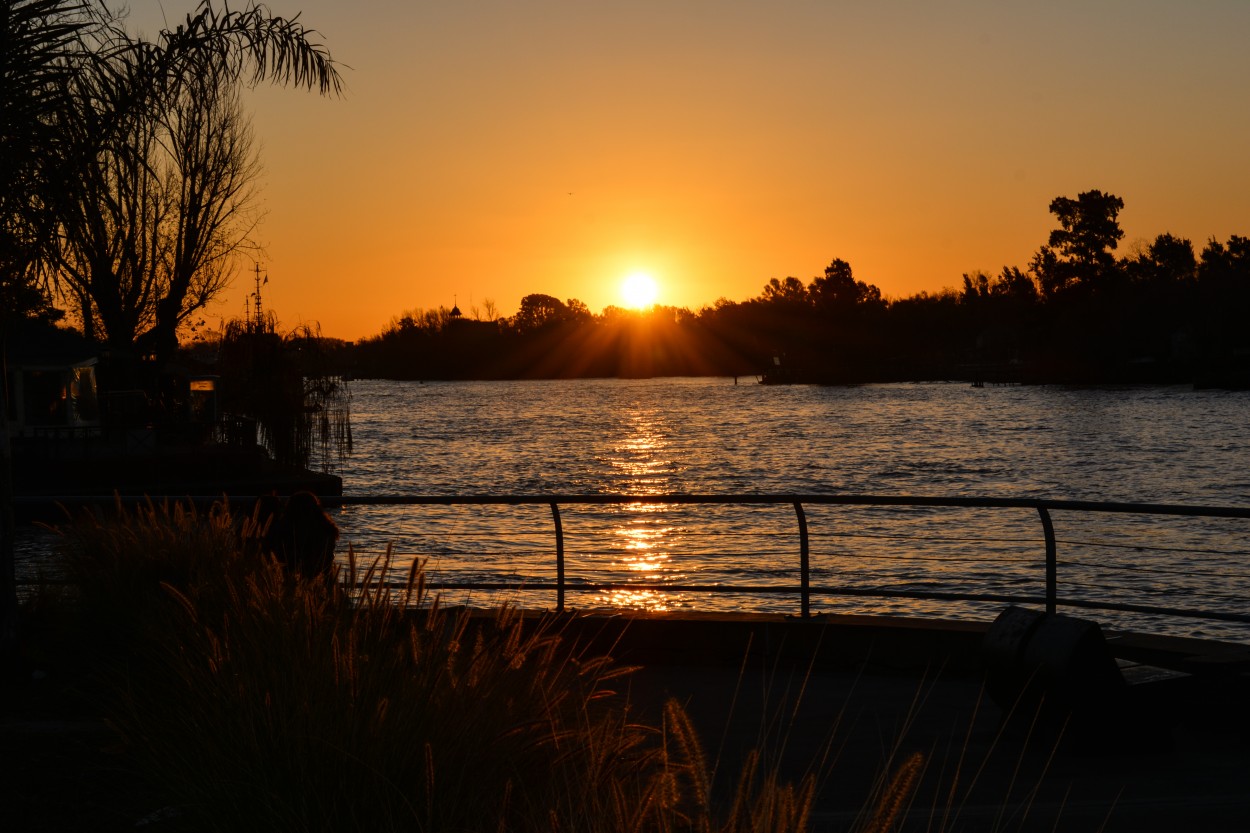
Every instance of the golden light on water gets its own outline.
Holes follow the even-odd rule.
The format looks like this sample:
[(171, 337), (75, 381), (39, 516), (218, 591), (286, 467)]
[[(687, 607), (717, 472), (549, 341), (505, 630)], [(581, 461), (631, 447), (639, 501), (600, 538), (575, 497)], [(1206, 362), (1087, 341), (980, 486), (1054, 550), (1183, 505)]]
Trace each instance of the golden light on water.
[(603, 593), (603, 603), (614, 608), (623, 608), (656, 612), (665, 612), (672, 609), (668, 596), (657, 591), (648, 589), (633, 590), (622, 588), (617, 588)]
[(659, 495), (668, 491), (669, 482), (667, 475), (672, 471), (672, 462), (662, 455), (669, 447), (667, 427), (651, 413), (640, 411), (630, 414), (628, 434), (612, 446), (613, 454), (610, 460), (612, 467), (628, 479), (626, 491), (633, 494)]
[[(619, 506), (619, 519), (612, 530), (611, 563), (607, 566), (618, 583), (658, 584), (670, 582), (676, 577), (672, 553), (675, 531), (667, 513), (670, 507), (662, 503), (639, 502)], [(670, 428), (653, 410), (637, 409), (627, 414), (622, 422), (622, 436), (611, 444), (610, 464), (623, 479), (623, 492), (642, 495), (662, 495), (671, 491), (670, 476), (676, 466), (668, 457)], [(671, 610), (674, 597), (658, 590), (619, 588), (603, 594), (605, 603), (615, 606), (654, 611)]]
[[(623, 551), (618, 562), (631, 572), (639, 574), (645, 581), (661, 581), (671, 556), (660, 547), (666, 543), (669, 531), (668, 527), (650, 526), (630, 526), (617, 529), (616, 534), (621, 540), (616, 545)], [(638, 510), (632, 504), (629, 509), (636, 511), (655, 511), (646, 509)]]
[[(659, 584), (672, 577), (671, 554), (667, 549), (671, 528), (657, 523), (661, 519), (648, 517), (665, 507), (657, 504), (630, 504), (622, 508), (629, 516), (623, 525), (614, 530), (616, 538), (612, 545), (617, 554), (611, 566), (614, 573), (625, 571), (624, 583), (635, 581), (641, 584)], [(665, 593), (651, 589), (617, 588), (604, 593), (606, 600), (610, 605), (655, 611), (670, 610), (671, 603)]]
[[(611, 545), (615, 557), (609, 566), (614, 575), (626, 574), (618, 580), (623, 583), (661, 584), (673, 578), (672, 556), (669, 549), (673, 530), (659, 514), (666, 508), (663, 504), (636, 503), (622, 506), (623, 517), (620, 525), (613, 531), (614, 539)], [(604, 593), (605, 601), (610, 605), (653, 611), (664, 611), (671, 608), (671, 599), (661, 591), (650, 589), (617, 588)]]

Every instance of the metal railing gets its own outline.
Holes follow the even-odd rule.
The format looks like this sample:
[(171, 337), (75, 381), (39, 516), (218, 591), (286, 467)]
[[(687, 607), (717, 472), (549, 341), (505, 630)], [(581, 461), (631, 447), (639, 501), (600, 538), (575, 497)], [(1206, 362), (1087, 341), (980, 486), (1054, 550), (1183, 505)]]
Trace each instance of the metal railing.
[[(654, 496), (629, 495), (469, 496), (383, 496), (328, 498), (323, 502), (329, 506), (372, 505), (416, 506), (425, 505), (548, 505), (552, 513), (555, 542), (556, 580), (554, 584), (491, 582), (430, 583), (433, 589), (555, 590), (558, 610), (564, 611), (569, 584), (566, 579), (564, 532), (560, 506), (649, 504), (670, 505), (720, 504), (725, 505), (792, 505), (796, 519), (800, 585), (796, 588), (754, 585), (715, 585), (647, 583), (575, 585), (580, 592), (623, 589), (717, 594), (721, 593), (798, 594), (801, 618), (811, 617), (811, 600), (814, 595), (891, 597), (941, 601), (968, 601), (1010, 603), (1028, 602), (1044, 604), (1050, 614), (1062, 606), (1250, 623), (1250, 614), (1059, 597), (1058, 546), (1051, 511), (1250, 519), (1250, 508), (1128, 503), (1022, 498), (998, 498), (799, 494), (723, 495), (674, 494)], [(1040, 598), (1010, 595), (814, 586), (811, 580), (811, 539), (804, 505), (816, 505), (1023, 509), (1036, 511), (1043, 535), (1045, 567), (1044, 596)]]
[[(321, 499), (326, 508), (349, 506), (548, 506), (552, 515), (556, 582), (477, 581), (427, 582), (430, 589), (555, 591), (557, 611), (565, 610), (568, 591), (644, 590), (716, 594), (799, 595), (800, 616), (810, 618), (812, 596), (850, 596), (925, 600), (1044, 604), (1050, 614), (1061, 606), (1250, 624), (1250, 614), (1224, 610), (1200, 610), (1159, 605), (1060, 597), (1058, 546), (1051, 512), (1066, 512), (1250, 519), (1250, 508), (1018, 498), (794, 494), (722, 495), (690, 494), (645, 495), (561, 494), (556, 495), (471, 495), (449, 496), (390, 495), (327, 497)], [(811, 538), (805, 506), (916, 507), (975, 509), (1025, 509), (1037, 513), (1044, 545), (1044, 596), (1006, 594), (818, 586), (812, 584)], [(744, 506), (789, 505), (795, 510), (799, 586), (647, 583), (569, 583), (566, 574), (565, 534), (561, 506), (643, 505), (711, 505)], [(54, 500), (65, 503), (113, 502), (114, 498), (63, 497)], [(233, 497), (232, 503), (245, 505), (253, 497)], [(47, 502), (54, 499), (18, 499), (18, 503)], [(221, 498), (191, 497), (195, 502), (212, 502)], [(148, 498), (123, 498), (121, 502), (142, 502)]]

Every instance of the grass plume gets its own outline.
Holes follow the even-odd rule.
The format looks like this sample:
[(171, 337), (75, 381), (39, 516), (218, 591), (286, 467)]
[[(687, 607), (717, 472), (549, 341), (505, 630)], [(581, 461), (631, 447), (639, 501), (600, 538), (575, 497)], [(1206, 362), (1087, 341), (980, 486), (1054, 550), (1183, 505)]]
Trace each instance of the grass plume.
[(290, 575), (255, 546), (263, 531), (253, 518), (238, 518), (224, 502), (204, 512), (183, 504), (148, 504), (108, 516), (83, 514), (63, 529), (65, 549), (86, 621), (108, 626), (109, 638), (99, 640), (100, 669), (112, 685), (109, 717), (182, 813), (188, 830), (460, 830), (697, 831), (800, 830), (808, 825), (813, 789), (783, 785), (751, 763), (726, 817), (711, 807), (708, 766), (688, 716), (672, 702), (660, 727), (634, 721), (614, 695), (616, 681), (629, 670), (573, 649), (553, 618), (536, 622), (505, 606), (488, 617), (444, 608), (426, 592), (421, 564), (415, 562), (399, 588), (382, 580), (390, 571), (389, 555), (362, 565), (350, 551), (338, 583)]

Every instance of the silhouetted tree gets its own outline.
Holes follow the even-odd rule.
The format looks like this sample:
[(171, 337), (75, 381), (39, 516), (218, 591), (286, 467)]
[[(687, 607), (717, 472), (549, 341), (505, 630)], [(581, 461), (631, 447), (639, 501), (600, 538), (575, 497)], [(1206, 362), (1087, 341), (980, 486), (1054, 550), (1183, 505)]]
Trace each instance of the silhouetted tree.
[(991, 293), (1030, 303), (1038, 300), (1038, 291), (1037, 286), (1033, 279), (1017, 267), (1008, 267), (1004, 266), (997, 280), (991, 284)]
[(809, 301), (806, 287), (800, 279), (793, 277), (788, 277), (783, 280), (772, 278), (765, 286), (760, 297), (762, 301), (772, 304), (782, 304), (796, 306), (806, 305)]
[(254, 153), (249, 126), (242, 115), (234, 86), (212, 66), (189, 81), (165, 110), (126, 121), (130, 129), (83, 166), (80, 189), (61, 208), (63, 242), (57, 275), (62, 290), (76, 300), (86, 334), (93, 335), (98, 321), (102, 336), (115, 349), (168, 357), (176, 350), (179, 326), (223, 291), (232, 276), (233, 254), (244, 247), (257, 218), (252, 209), (255, 179), (260, 169)]
[(1234, 235), (1224, 244), (1212, 238), (1202, 252), (1197, 269), (1199, 308), (1199, 335), (1204, 362), (1217, 372), (1223, 368), (1234, 367), (1244, 374), (1250, 375), (1246, 368), (1250, 361), (1250, 328), (1246, 325), (1250, 317), (1250, 238)]
[(1039, 309), (1037, 290), (1031, 278), (1016, 267), (1004, 267), (997, 277), (981, 271), (963, 274), (957, 311), (946, 305), (932, 304), (930, 308), (931, 314), (941, 316), (940, 327), (948, 332), (943, 340), (947, 355), (947, 362), (972, 367), (979, 378), (1009, 375), (1019, 377), (1019, 366), (1034, 344)]
[(1108, 333), (1120, 342), (1121, 362), (1131, 363), (1137, 371), (1147, 371), (1155, 378), (1166, 377), (1175, 379), (1188, 373), (1189, 355), (1197, 313), (1197, 262), (1191, 241), (1168, 234), (1160, 234), (1147, 246), (1132, 256), (1125, 258), (1121, 265), (1126, 280), (1115, 295), (1113, 307), (1106, 312)]
[(60, 118), (72, 105), (68, 92), (76, 74), (82, 72), (88, 55), (83, 46), (83, 34), (103, 24), (92, 7), (65, 0), (0, 0), (0, 249), (0, 308), (12, 312), (31, 304), (38, 269), (55, 249), (57, 218), (47, 198), (47, 184), (58, 177), (56, 169), (64, 156), (66, 140)]
[(990, 286), (991, 278), (986, 272), (978, 271), (971, 273), (964, 273), (962, 277), (963, 287), (960, 297), (960, 302), (964, 304), (974, 304), (990, 297), (991, 293)]
[(522, 334), (531, 333), (554, 324), (567, 320), (569, 316), (569, 311), (566, 305), (554, 296), (537, 293), (526, 295), (521, 301), (519, 309), (512, 319), (512, 326)]
[(565, 306), (568, 319), (570, 320), (584, 323), (592, 320), (594, 316), (588, 306), (583, 302), (575, 298), (566, 300)]
[(1191, 284), (1195, 281), (1197, 272), (1197, 261), (1191, 241), (1166, 233), (1160, 235), (1142, 252), (1135, 257), (1126, 259), (1125, 268), (1130, 279), (1136, 283), (1152, 286), (1167, 286), (1184, 283)]
[(1023, 272), (1017, 267), (1005, 267), (998, 276), (992, 276), (982, 271), (966, 273), (962, 276), (963, 285), (960, 297), (961, 303), (974, 303), (994, 298), (1010, 298), (1028, 302), (1034, 301), (1038, 298), (1037, 288), (1031, 277)]
[(730, 301), (720, 297), (712, 306), (702, 308), (697, 316), (700, 343), (706, 345), (722, 372), (734, 375), (760, 373), (765, 369), (770, 358), (772, 349), (750, 325), (752, 314), (750, 305)]
[(0, 334), (7, 333), (12, 324), (19, 321), (28, 320), (40, 321), (50, 323), (61, 320), (64, 316), (64, 312), (55, 306), (49, 293), (36, 276), (29, 273), (25, 276), (15, 275), (0, 284)]
[(824, 272), (823, 276), (815, 279), (809, 286), (810, 297), (817, 308), (827, 312), (846, 312), (865, 304), (879, 304), (881, 300), (881, 292), (876, 286), (855, 280), (851, 265), (844, 260), (834, 259)]
[(1213, 239), (1208, 242), (1201, 255), (1198, 273), (1200, 282), (1211, 286), (1230, 287), (1250, 286), (1250, 238), (1232, 235), (1226, 244)]
[(1059, 222), (1059, 227), (1050, 233), (1048, 244), (1036, 254), (1031, 264), (1031, 270), (1037, 278), (1045, 295), (1050, 298), (1072, 287), (1096, 288), (1115, 267), (1114, 250), (1123, 236), (1117, 217), (1124, 205), (1123, 200), (1113, 195), (1094, 190), (1080, 193), (1077, 198), (1059, 197), (1052, 200), (1049, 209)]
[(818, 356), (813, 363), (826, 369), (821, 374), (830, 381), (860, 381), (876, 373), (888, 338), (883, 326), (887, 308), (880, 291), (875, 285), (855, 279), (851, 265), (842, 259), (833, 259), (822, 275), (813, 280), (808, 289), (815, 315), (814, 349)]

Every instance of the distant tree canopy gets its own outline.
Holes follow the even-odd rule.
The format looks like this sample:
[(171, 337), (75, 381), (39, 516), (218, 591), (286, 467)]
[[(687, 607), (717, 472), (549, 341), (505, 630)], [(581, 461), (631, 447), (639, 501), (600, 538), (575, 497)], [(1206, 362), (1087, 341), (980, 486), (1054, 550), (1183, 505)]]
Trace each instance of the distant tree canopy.
[(1034, 258), (1032, 267), (1038, 278), (1044, 295), (1052, 297), (1075, 287), (1097, 289), (1116, 265), (1113, 253), (1123, 236), (1117, 217), (1124, 204), (1119, 197), (1094, 190), (1079, 194), (1077, 198), (1057, 197), (1050, 203), (1049, 210), (1058, 219), (1059, 227), (1050, 233), (1048, 245), (1041, 248)]
[(1037, 286), (1031, 278), (1017, 267), (1003, 267), (1001, 273), (995, 278), (983, 272), (965, 273), (963, 277), (963, 286), (960, 298), (963, 303), (968, 304), (980, 303), (995, 298), (1011, 298), (1024, 302), (1035, 302), (1038, 296)]
[(513, 318), (470, 322), (448, 316), (445, 310), (405, 314), (380, 335), (357, 343), (358, 373), (396, 378), (488, 378), (723, 374), (763, 376), (773, 381), (847, 382), (992, 377), (1031, 381), (1193, 381), (1209, 371), (1250, 366), (1250, 239), (1233, 235), (1227, 242), (1211, 240), (1198, 256), (1191, 242), (1164, 232), (1119, 260), (1114, 253), (1124, 235), (1117, 220), (1124, 203), (1118, 196), (1095, 190), (1050, 202), (1057, 224), (1026, 270), (1006, 265), (996, 274), (976, 271), (963, 274), (961, 287), (896, 299), (885, 298), (877, 286), (856, 277), (850, 263), (838, 257), (809, 282), (792, 276), (765, 281), (758, 296), (737, 303), (723, 298), (697, 311), (660, 306), (642, 313), (610, 307), (595, 316), (580, 302), (537, 293), (525, 296)]
[(881, 292), (876, 286), (854, 279), (851, 265), (844, 260), (834, 259), (824, 271), (824, 275), (815, 279), (808, 288), (808, 294), (811, 301), (817, 308), (831, 313), (846, 313), (863, 306), (879, 306), (882, 300)]
[(512, 326), (522, 333), (532, 333), (573, 319), (574, 315), (568, 306), (553, 296), (542, 294), (529, 294), (522, 299), (519, 310), (512, 320)]
[(1212, 239), (1203, 251), (1199, 268), (1199, 275), (1204, 285), (1223, 290), (1239, 289), (1250, 289), (1250, 238), (1233, 235), (1225, 244)]
[(1197, 260), (1191, 241), (1165, 233), (1159, 235), (1143, 252), (1124, 261), (1125, 274), (1131, 281), (1152, 286), (1165, 286), (1169, 284), (1192, 284), (1197, 276)]

